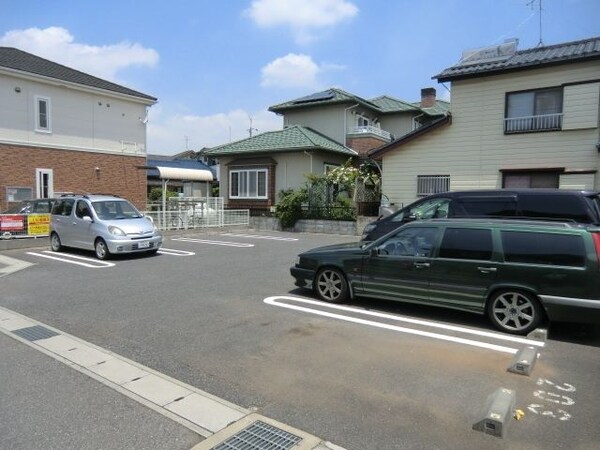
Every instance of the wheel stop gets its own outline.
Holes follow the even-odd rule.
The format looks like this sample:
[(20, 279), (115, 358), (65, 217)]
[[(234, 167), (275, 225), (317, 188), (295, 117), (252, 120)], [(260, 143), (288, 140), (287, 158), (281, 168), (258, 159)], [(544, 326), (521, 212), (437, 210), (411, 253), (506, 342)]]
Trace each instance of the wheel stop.
[(538, 353), (536, 348), (531, 346), (527, 346), (518, 351), (513, 360), (511, 364), (507, 369), (508, 372), (529, 376), (533, 370), (535, 363), (537, 360)]
[(492, 394), (488, 396), (484, 407), (480, 412), (478, 421), (471, 427), (475, 430), (498, 437), (503, 438), (506, 433), (508, 425), (511, 421), (515, 407), (516, 399), (515, 391), (504, 388), (500, 388)]

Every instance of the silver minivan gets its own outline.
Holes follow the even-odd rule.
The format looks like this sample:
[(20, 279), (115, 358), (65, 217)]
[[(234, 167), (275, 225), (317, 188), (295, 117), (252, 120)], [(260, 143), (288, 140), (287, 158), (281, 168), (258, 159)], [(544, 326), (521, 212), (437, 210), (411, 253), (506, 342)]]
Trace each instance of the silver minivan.
[(51, 247), (53, 251), (60, 251), (63, 247), (72, 247), (95, 251), (96, 258), (104, 260), (115, 254), (144, 252), (148, 254), (153, 254), (157, 252), (162, 244), (163, 238), (150, 217), (145, 216), (141, 213), (127, 200), (116, 196), (92, 194), (88, 195), (73, 195), (69, 194), (58, 198), (52, 209), (51, 215), (50, 232)]

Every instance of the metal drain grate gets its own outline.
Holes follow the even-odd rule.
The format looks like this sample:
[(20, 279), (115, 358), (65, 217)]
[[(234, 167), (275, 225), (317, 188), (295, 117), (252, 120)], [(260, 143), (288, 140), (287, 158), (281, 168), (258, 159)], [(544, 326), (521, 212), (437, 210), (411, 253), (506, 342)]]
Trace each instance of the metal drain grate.
[(289, 450), (296, 444), (302, 440), (302, 438), (278, 428), (265, 423), (261, 421), (257, 421), (252, 424), (211, 449), (212, 450)]
[(11, 331), (18, 336), (27, 340), (32, 341), (49, 338), (60, 334), (49, 329), (39, 325), (23, 328), (16, 330)]

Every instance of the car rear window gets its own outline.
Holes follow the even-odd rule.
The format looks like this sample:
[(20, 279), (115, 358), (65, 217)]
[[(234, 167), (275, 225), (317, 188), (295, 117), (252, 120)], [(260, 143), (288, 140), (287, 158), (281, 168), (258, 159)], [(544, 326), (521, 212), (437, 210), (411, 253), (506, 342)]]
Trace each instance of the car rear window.
[(509, 262), (582, 267), (585, 266), (586, 253), (582, 236), (553, 233), (525, 232), (512, 231), (501, 231), (501, 238), (504, 251), (504, 260)]
[(493, 246), (491, 230), (487, 229), (449, 228), (445, 232), (440, 248), (439, 256), (441, 258), (467, 259), (472, 260), (487, 260), (491, 259)]
[(74, 199), (64, 199), (66, 200), (61, 200), (57, 202), (54, 206), (52, 210), (52, 215), (57, 215), (70, 216), (73, 208), (74, 203)]
[(569, 219), (581, 223), (590, 223), (591, 219), (586, 210), (585, 204), (580, 196), (572, 195), (532, 195), (522, 194), (519, 198), (519, 205), (520, 215), (525, 217), (540, 218), (563, 219)]
[(455, 213), (455, 216), (463, 215), (469, 217), (511, 217), (516, 215), (516, 200), (513, 198), (484, 198), (464, 198), (459, 200)]

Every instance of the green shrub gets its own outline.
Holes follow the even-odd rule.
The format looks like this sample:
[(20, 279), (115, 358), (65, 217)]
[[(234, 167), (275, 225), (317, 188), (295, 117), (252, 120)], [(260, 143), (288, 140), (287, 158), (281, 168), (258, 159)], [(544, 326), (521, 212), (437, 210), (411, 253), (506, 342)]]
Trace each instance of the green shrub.
[(274, 215), (280, 220), (283, 228), (289, 228), (293, 227), (297, 220), (302, 219), (302, 204), (307, 201), (308, 195), (306, 189), (294, 190), (290, 189), (280, 191), (279, 195), (280, 199), (276, 206)]

